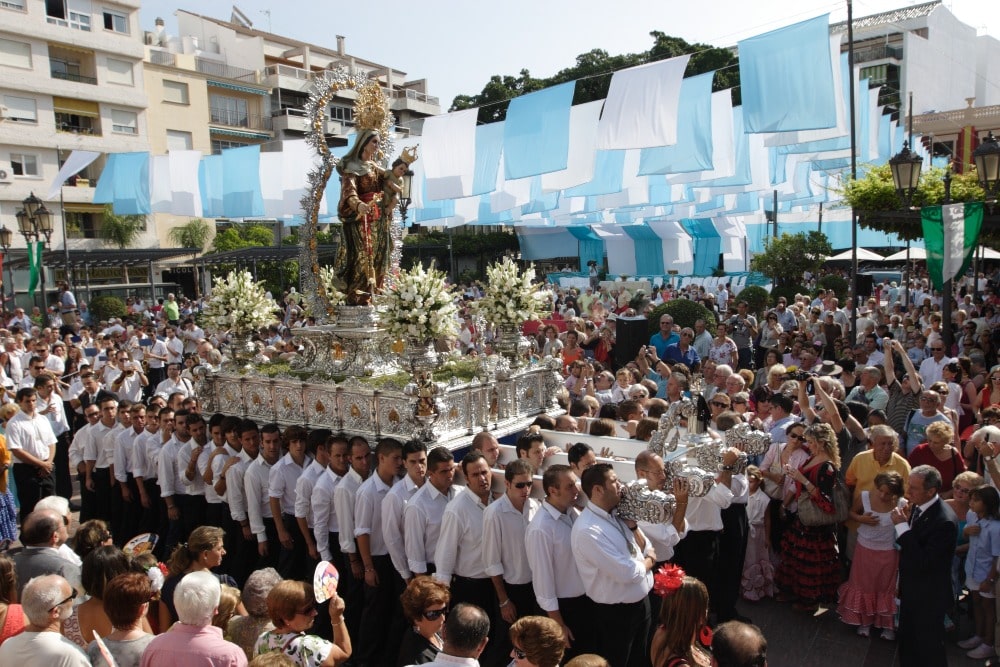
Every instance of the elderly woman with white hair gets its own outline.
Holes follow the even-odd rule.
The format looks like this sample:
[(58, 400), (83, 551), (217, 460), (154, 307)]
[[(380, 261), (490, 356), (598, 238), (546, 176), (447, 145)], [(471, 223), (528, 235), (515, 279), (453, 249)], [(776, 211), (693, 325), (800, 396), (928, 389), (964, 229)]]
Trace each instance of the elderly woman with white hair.
[(270, 592), (283, 579), (274, 568), (264, 568), (253, 572), (247, 579), (242, 590), (242, 601), (247, 611), (247, 616), (234, 616), (229, 622), (227, 633), (231, 640), (243, 649), (249, 659), (253, 659), (253, 647), (258, 637), (265, 631), (274, 629), (268, 612), (267, 599)]
[(211, 624), (218, 607), (221, 595), (221, 587), (217, 578), (208, 571), (197, 571), (185, 575), (176, 586), (173, 595), (173, 600), (179, 619), (167, 632), (156, 637), (143, 652), (141, 667), (172, 667), (185, 664), (206, 664), (210, 662), (214, 667), (245, 667), (248, 663), (247, 656), (239, 646), (225, 640), (221, 629)]
[(1000, 453), (1000, 427), (988, 425), (980, 428), (970, 438), (969, 444), (973, 445), (983, 461), (984, 475), (987, 483), (1000, 489), (1000, 461), (998, 457)]

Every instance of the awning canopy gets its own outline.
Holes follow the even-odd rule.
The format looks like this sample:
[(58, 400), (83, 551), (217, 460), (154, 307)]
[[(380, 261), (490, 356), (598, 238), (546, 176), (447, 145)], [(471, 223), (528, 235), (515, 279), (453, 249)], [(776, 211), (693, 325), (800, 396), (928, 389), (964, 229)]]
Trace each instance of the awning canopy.
[[(261, 246), (244, 248), (230, 251), (205, 255), (189, 261), (190, 264), (201, 264), (214, 266), (224, 264), (255, 262), (297, 260), (301, 249), (298, 245), (282, 245), (280, 246)], [(317, 250), (319, 257), (335, 257), (338, 245), (318, 245)]]
[[(159, 262), (170, 259), (197, 254), (200, 249), (194, 248), (145, 249), (131, 248), (123, 250), (102, 249), (94, 250), (71, 249), (68, 254), (68, 265), (74, 269), (88, 267), (114, 267), (146, 265), (150, 262)], [(6, 264), (12, 269), (21, 269), (29, 267), (26, 249), (13, 249), (8, 252)], [(43, 265), (47, 267), (67, 267), (67, 256), (64, 250), (48, 250), (43, 255)]]

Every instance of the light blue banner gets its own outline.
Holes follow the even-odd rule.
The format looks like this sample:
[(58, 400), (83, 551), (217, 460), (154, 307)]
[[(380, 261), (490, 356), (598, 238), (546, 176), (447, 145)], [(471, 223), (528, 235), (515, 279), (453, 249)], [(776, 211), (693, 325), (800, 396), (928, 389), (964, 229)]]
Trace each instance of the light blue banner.
[(576, 82), (570, 82), (524, 95), (511, 100), (507, 113), (504, 129), (504, 154), (505, 178), (511, 180), (566, 169), (568, 163), (570, 110)]

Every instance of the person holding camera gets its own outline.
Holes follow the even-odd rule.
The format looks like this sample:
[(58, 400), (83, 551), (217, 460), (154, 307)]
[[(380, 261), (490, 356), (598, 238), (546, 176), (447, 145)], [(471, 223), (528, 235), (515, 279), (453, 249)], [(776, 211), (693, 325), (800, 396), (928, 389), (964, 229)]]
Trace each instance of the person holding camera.
[(748, 314), (748, 304), (744, 299), (737, 303), (737, 312), (727, 320), (728, 329), (732, 339), (736, 345), (738, 357), (738, 369), (753, 369), (754, 362), (753, 351), (753, 340), (758, 336), (758, 323), (755, 317)]
[[(127, 352), (118, 350), (115, 357), (118, 366), (109, 366), (106, 372), (106, 377), (111, 376), (111, 391), (117, 395), (119, 399), (126, 399), (132, 402), (141, 402), (143, 397), (143, 388), (149, 385), (149, 380), (144, 373), (140, 363), (131, 360)], [(118, 370), (115, 376), (113, 369)]]

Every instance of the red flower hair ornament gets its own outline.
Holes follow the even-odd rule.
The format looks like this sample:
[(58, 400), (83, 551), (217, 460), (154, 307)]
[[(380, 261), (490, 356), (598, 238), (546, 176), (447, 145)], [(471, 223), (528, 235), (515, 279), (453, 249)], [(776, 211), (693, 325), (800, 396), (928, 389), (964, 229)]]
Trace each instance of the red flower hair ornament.
[(653, 593), (660, 597), (668, 597), (681, 587), (686, 573), (681, 567), (669, 564), (665, 564), (659, 570), (654, 573)]

